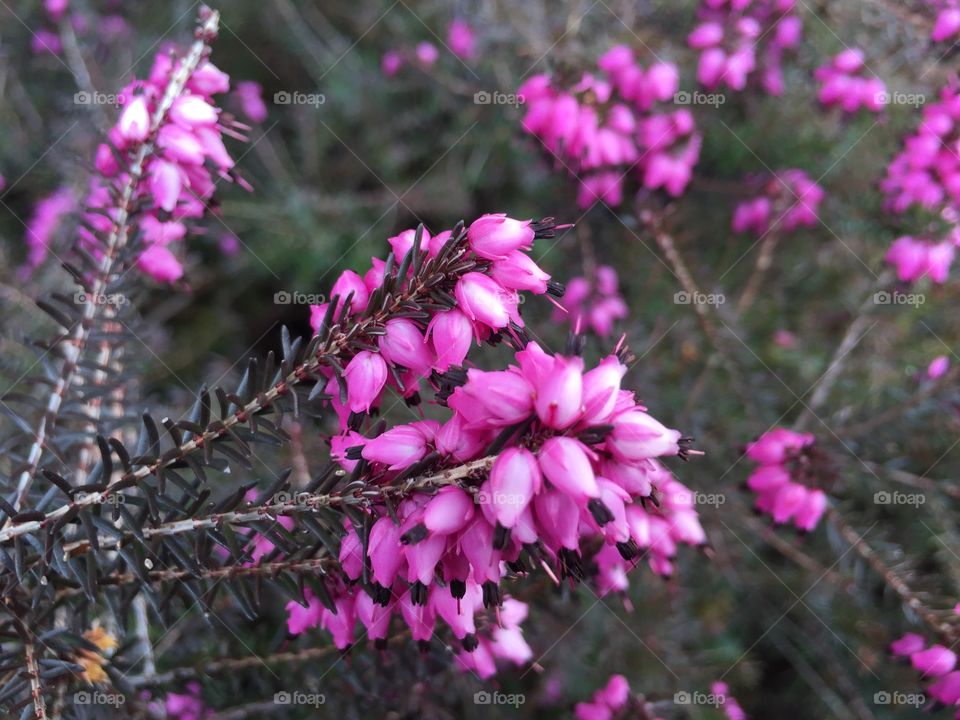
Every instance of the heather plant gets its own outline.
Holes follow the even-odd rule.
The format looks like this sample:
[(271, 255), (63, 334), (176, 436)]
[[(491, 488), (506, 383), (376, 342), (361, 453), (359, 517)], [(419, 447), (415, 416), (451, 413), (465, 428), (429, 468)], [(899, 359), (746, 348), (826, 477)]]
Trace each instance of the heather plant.
[(826, 7), (766, 0), (576, 4), (480, 2), (474, 6), (290, 2), (198, 9), (191, 42), (187, 11), (53, 0), (4, 8), (17, 25), (0, 112), (10, 140), (0, 141), (3, 327), (0, 484), (0, 709), (21, 718), (468, 717), (685, 718), (946, 716), (960, 701), (956, 499), (957, 370), (950, 267), (957, 242), (955, 8), (948, 3), (843, 2)]

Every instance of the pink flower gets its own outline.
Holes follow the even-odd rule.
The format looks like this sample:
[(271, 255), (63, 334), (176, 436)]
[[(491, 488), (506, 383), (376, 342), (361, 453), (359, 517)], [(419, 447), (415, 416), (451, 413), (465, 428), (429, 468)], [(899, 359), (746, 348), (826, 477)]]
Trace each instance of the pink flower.
[(583, 379), (583, 363), (581, 358), (568, 358), (556, 355), (553, 359), (553, 368), (535, 385), (535, 408), (540, 419), (545, 425), (554, 429), (565, 429), (577, 420), (583, 409), (582, 399)]
[(613, 429), (607, 439), (607, 445), (616, 457), (627, 462), (675, 454), (679, 453), (679, 442), (681, 435), (679, 431), (668, 429), (653, 417), (639, 410), (633, 410), (614, 418)]
[(160, 245), (152, 245), (142, 252), (138, 258), (137, 265), (141, 270), (159, 282), (171, 283), (182, 278), (184, 270), (181, 264), (167, 247)]
[(565, 437), (552, 437), (545, 441), (538, 455), (538, 461), (542, 472), (551, 485), (581, 504), (586, 504), (589, 499), (600, 497), (600, 492), (586, 448), (576, 439)]
[(360, 351), (353, 357), (344, 370), (343, 376), (347, 384), (347, 404), (352, 412), (369, 412), (370, 408), (376, 401), (386, 382), (388, 371), (386, 363), (379, 354), (366, 351)]
[(435, 45), (429, 42), (424, 41), (417, 44), (415, 51), (415, 57), (419, 63), (428, 68), (435, 63), (439, 56), (439, 52)]
[(458, 365), (462, 364), (469, 351), (473, 338), (473, 327), (469, 318), (462, 311), (455, 309), (436, 314), (428, 326), (426, 335), (430, 340), (435, 356), (434, 368), (439, 372), (444, 372), (452, 365)]
[(955, 653), (942, 645), (933, 645), (928, 648), (914, 653), (909, 657), (914, 668), (922, 673), (924, 677), (945, 675), (953, 670), (956, 664), (957, 658)]
[(288, 632), (292, 635), (298, 635), (310, 628), (316, 627), (320, 622), (323, 607), (319, 600), (307, 592), (307, 605), (303, 606), (299, 602), (289, 601), (285, 607), (288, 614), (287, 622)]
[(433, 534), (448, 535), (455, 533), (463, 529), (474, 516), (474, 500), (458, 487), (448, 486), (441, 489), (433, 498), (429, 500), (425, 508), (423, 522), (427, 529)]
[(491, 268), (491, 277), (507, 289), (526, 291), (536, 294), (547, 293), (549, 276), (525, 253), (515, 249), (504, 258), (494, 262)]
[(501, 213), (483, 215), (469, 226), (467, 236), (471, 249), (481, 257), (493, 260), (503, 260), (512, 252), (520, 249), (531, 250), (535, 236), (535, 232), (529, 220), (523, 221), (512, 219)]
[(926, 377), (931, 380), (936, 380), (943, 376), (949, 370), (950, 364), (949, 358), (944, 354), (933, 359), (926, 370)]
[(253, 123), (261, 123), (268, 117), (268, 109), (262, 97), (262, 87), (259, 83), (252, 81), (242, 81), (237, 83), (235, 89), (240, 105), (242, 111)]
[(391, 50), (384, 53), (381, 62), (381, 70), (386, 77), (394, 77), (403, 65), (403, 57), (398, 51)]
[(493, 515), (497, 523), (506, 528), (513, 528), (519, 517), (542, 488), (542, 479), (540, 468), (534, 455), (526, 449), (518, 448), (508, 448), (497, 457), (490, 471), (490, 483), (488, 497), (480, 499), (491, 506)]
[(468, 371), (468, 380), (466, 384), (456, 389), (448, 400), (449, 407), (457, 412), (467, 420), (467, 428), (478, 428), (494, 426), (505, 426), (519, 422), (532, 415), (534, 390), (530, 384), (521, 374), (511, 371), (499, 371), (485, 372), (472, 369)]
[(505, 327), (512, 321), (519, 325), (523, 325), (517, 310), (518, 298), (515, 291), (509, 291), (490, 277), (478, 272), (470, 272), (463, 275), (457, 283), (454, 292), (461, 311), (470, 319), (496, 329)]
[(935, 42), (942, 42), (956, 35), (960, 30), (960, 8), (956, 7), (947, 7), (940, 10), (937, 16), (933, 30), (931, 34), (931, 39)]
[(138, 96), (128, 103), (121, 114), (117, 127), (120, 137), (129, 142), (141, 142), (149, 136), (150, 130), (150, 117), (146, 101), (142, 96)]
[(696, 49), (703, 49), (717, 45), (723, 40), (724, 34), (723, 28), (719, 23), (711, 22), (707, 22), (699, 25), (689, 35), (687, 41), (689, 46)]
[(895, 656), (904, 657), (908, 657), (923, 650), (925, 646), (925, 642), (923, 637), (914, 633), (908, 633), (892, 643), (890, 647), (891, 651)]
[(473, 59), (475, 52), (475, 39), (474, 34), (469, 24), (465, 20), (457, 18), (453, 20), (449, 25), (447, 37), (447, 44), (453, 53), (463, 59)]
[(794, 523), (799, 530), (806, 532), (812, 531), (816, 527), (827, 508), (827, 498), (823, 491), (818, 489), (813, 489), (808, 491), (803, 503), (801, 504), (794, 517)]
[(785, 428), (776, 428), (763, 434), (758, 440), (747, 445), (747, 454), (749, 458), (761, 464), (777, 464), (782, 463), (793, 455), (814, 442), (814, 435), (807, 433), (797, 433)]
[(412, 425), (399, 425), (390, 429), (373, 439), (367, 440), (362, 451), (362, 456), (369, 461), (381, 463), (388, 466), (389, 470), (400, 470), (420, 460), (426, 455), (428, 439), (420, 429)]
[(405, 318), (395, 318), (387, 322), (385, 326), (386, 334), (379, 338), (379, 345), (382, 355), (389, 363), (409, 369), (422, 376), (427, 375), (434, 362), (434, 355), (423, 334), (414, 322)]

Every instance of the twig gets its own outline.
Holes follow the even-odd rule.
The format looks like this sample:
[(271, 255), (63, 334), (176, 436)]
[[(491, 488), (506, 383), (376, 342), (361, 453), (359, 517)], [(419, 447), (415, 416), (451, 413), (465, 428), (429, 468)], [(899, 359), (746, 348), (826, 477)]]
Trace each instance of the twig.
[[(841, 535), (899, 597), (904, 604), (908, 607), (932, 630), (952, 643), (960, 641), (960, 626), (955, 622), (948, 622), (946, 618), (951, 617), (945, 614), (940, 614), (926, 605), (915, 591), (891, 568), (850, 524), (842, 516), (836, 509), (831, 507), (828, 511), (828, 519)], [(951, 613), (953, 618), (958, 617)]]
[[(345, 495), (339, 492), (319, 494), (313, 493), (301, 493), (289, 501), (273, 503), (244, 511), (224, 512), (202, 517), (195, 517), (163, 523), (155, 527), (143, 527), (140, 532), (145, 539), (162, 536), (170, 536), (205, 528), (217, 528), (226, 524), (240, 525), (280, 516), (304, 513), (314, 513), (321, 508), (366, 503), (390, 497), (402, 497), (416, 490), (454, 484), (476, 472), (489, 470), (496, 456), (487, 456), (443, 471), (413, 478), (400, 484), (349, 492)], [(90, 550), (90, 539), (86, 538), (63, 545), (64, 556), (72, 557)], [(135, 537), (134, 533), (130, 532), (120, 537), (108, 534), (98, 536), (98, 541), (102, 547), (121, 546)]]
[[(153, 143), (148, 139), (139, 148), (130, 167), (127, 179), (120, 191), (113, 226), (103, 249), (99, 267), (86, 298), (81, 319), (74, 326), (68, 337), (62, 339), (64, 362), (34, 434), (34, 441), (28, 453), (26, 467), (19, 476), (16, 494), (12, 504), (15, 509), (20, 509), (26, 497), (38, 469), (48, 437), (54, 426), (67, 393), (74, 379), (99, 307), (112, 278), (116, 272), (115, 263), (122, 249), (126, 246), (130, 233), (130, 219), (136, 192), (143, 177), (145, 162), (153, 151)], [(199, 28), (197, 39), (175, 70), (151, 119), (150, 138), (154, 137), (176, 98), (181, 94), (188, 80), (208, 51), (210, 40), (216, 36), (220, 13), (210, 10)], [(6, 530), (10, 528), (8, 518)]]
[[(874, 295), (875, 288), (870, 290), (868, 297), (863, 301), (835, 351), (826, 370), (817, 383), (809, 403), (806, 403), (803, 411), (794, 426), (795, 430), (802, 431), (815, 416), (816, 411), (824, 404), (828, 397), (830, 391), (839, 377), (845, 363), (854, 348), (864, 335), (864, 329), (869, 319), (869, 311), (875, 307)], [(890, 277), (889, 273), (885, 273), (878, 279), (877, 287), (883, 287), (888, 281)]]
[(756, 263), (736, 307), (738, 313), (744, 314), (754, 303), (766, 273), (772, 265), (773, 258), (775, 249), (780, 237), (779, 233), (768, 232), (762, 241)]

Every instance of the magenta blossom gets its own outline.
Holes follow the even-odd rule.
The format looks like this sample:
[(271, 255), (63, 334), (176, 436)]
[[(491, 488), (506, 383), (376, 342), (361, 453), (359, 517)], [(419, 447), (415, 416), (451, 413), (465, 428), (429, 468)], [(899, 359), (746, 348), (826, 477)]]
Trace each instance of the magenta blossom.
[(553, 319), (558, 322), (566, 319), (575, 331), (580, 332), (592, 331), (601, 337), (609, 337), (617, 320), (622, 320), (628, 316), (628, 308), (619, 291), (619, 284), (616, 271), (611, 266), (598, 266), (593, 278), (575, 277), (567, 284), (565, 293), (559, 302), (561, 307), (554, 312)]
[(476, 45), (474, 33), (471, 27), (465, 20), (457, 18), (452, 21), (448, 27), (447, 40), (447, 45), (454, 54), (465, 60), (469, 60), (474, 58), (476, 50)]

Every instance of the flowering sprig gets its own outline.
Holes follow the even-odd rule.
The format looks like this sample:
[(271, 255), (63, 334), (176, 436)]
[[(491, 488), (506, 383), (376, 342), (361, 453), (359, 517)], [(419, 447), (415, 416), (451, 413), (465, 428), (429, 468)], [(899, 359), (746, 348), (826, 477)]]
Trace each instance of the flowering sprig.
[(772, 231), (788, 233), (802, 227), (814, 227), (818, 224), (819, 207), (825, 196), (824, 189), (801, 169), (787, 169), (776, 173), (763, 184), (760, 194), (736, 205), (730, 225), (735, 233), (749, 233), (761, 237)]
[(758, 0), (753, 2), (738, 0), (703, 0), (699, 13), (701, 22), (690, 34), (687, 41), (690, 47), (701, 51), (697, 72), (697, 80), (710, 91), (725, 85), (735, 91), (744, 91), (751, 77), (759, 73), (761, 88), (773, 95), (782, 95), (784, 88), (782, 61), (784, 51), (797, 48), (802, 35), (802, 22), (796, 11), (796, 0)]
[(691, 179), (692, 169), (699, 157), (701, 137), (696, 131), (693, 116), (687, 108), (671, 111), (655, 109), (657, 103), (672, 100), (679, 89), (679, 73), (671, 63), (657, 62), (644, 69), (628, 46), (613, 47), (597, 60), (598, 74), (584, 73), (578, 82), (570, 86), (544, 74), (532, 76), (517, 91), (524, 98), (527, 110), (522, 122), (524, 131), (536, 137), (559, 165), (578, 180), (578, 205), (584, 209), (600, 201), (615, 207), (623, 202), (623, 182), (629, 175), (636, 174), (644, 188), (651, 190), (662, 188), (673, 197), (681, 195)]
[[(620, 384), (626, 368), (615, 355), (585, 373), (581, 358), (549, 355), (533, 342), (516, 353), (516, 364), (499, 371), (449, 369), (443, 376), (439, 397), (453, 413), (443, 424), (430, 420), (395, 426), (369, 438), (353, 430), (333, 441), (334, 455), (348, 473), (365, 471), (368, 487), (391, 487), (424, 466), (453, 467), (470, 463), (501, 447), (492, 463), (431, 495), (415, 494), (391, 506), (372, 504), (361, 522), (351, 516), (340, 550), (340, 563), (349, 582), (329, 589), (336, 605), (352, 603), (352, 583), (369, 583), (374, 602), (387, 610), (386, 624), (396, 604), (417, 640), (430, 639), (436, 616), (444, 620), (469, 653), (477, 647), (472, 633), (475, 593), (486, 608), (500, 603), (502, 579), (543, 567), (553, 576), (584, 579), (586, 556), (606, 547), (606, 557), (597, 556), (602, 587), (611, 573), (625, 576), (629, 562), (648, 552), (652, 568), (668, 575), (677, 542), (699, 545), (706, 541), (693, 506), (693, 496), (656, 461), (656, 457), (687, 454), (688, 440), (654, 420)], [(353, 636), (353, 624), (333, 628), (336, 644), (345, 647)]]
[(875, 112), (883, 111), (886, 103), (886, 86), (881, 78), (868, 74), (863, 51), (853, 48), (846, 48), (827, 63), (815, 69), (814, 77), (820, 85), (818, 91), (818, 100), (826, 107), (839, 107), (846, 113), (851, 114), (862, 108)]
[(610, 266), (603, 265), (595, 268), (594, 278), (574, 277), (567, 283), (565, 292), (552, 316), (555, 322), (568, 322), (575, 333), (590, 331), (601, 337), (605, 338), (611, 335), (614, 323), (627, 317), (628, 309), (619, 289), (619, 283), (616, 271)]
[(827, 509), (827, 497), (823, 490), (810, 484), (823, 481), (814, 451), (815, 439), (812, 434), (795, 432), (785, 428), (776, 428), (765, 433), (757, 440), (747, 445), (746, 454), (748, 458), (759, 464), (747, 480), (747, 487), (758, 495), (755, 504), (758, 511), (771, 515), (775, 523), (782, 524), (792, 521), (797, 530), (806, 532), (814, 529)]

